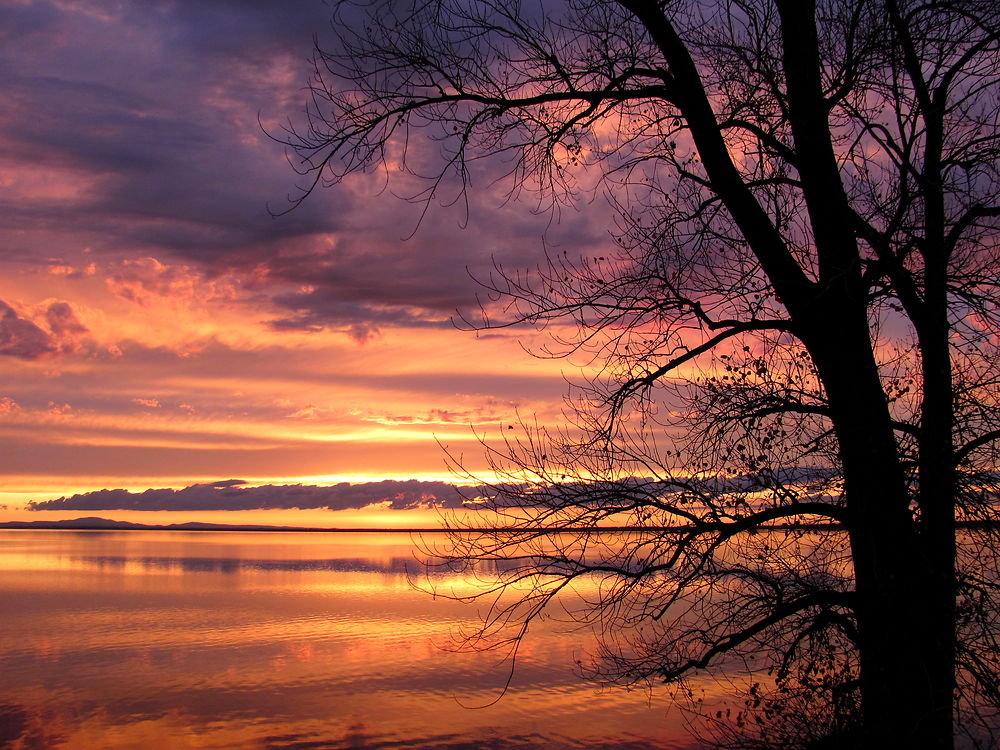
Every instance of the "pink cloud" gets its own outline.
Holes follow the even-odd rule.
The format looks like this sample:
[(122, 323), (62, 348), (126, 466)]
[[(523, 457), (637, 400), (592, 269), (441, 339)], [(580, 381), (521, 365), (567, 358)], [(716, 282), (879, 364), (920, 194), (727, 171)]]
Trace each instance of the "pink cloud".
[(49, 414), (55, 416), (67, 415), (71, 413), (73, 409), (69, 403), (60, 403), (53, 401), (49, 401), (47, 405)]
[(200, 280), (202, 275), (185, 265), (166, 265), (151, 257), (123, 260), (117, 270), (106, 278), (106, 282), (110, 291), (121, 298), (144, 307), (149, 306), (153, 298), (188, 298), (194, 296), (194, 289)]
[(91, 262), (85, 266), (79, 267), (63, 263), (54, 263), (49, 265), (47, 271), (49, 275), (76, 279), (95, 275), (97, 271), (97, 267), (95, 263)]
[(82, 347), (82, 338), (90, 331), (78, 319), (69, 304), (65, 302), (52, 302), (46, 312), (46, 320), (53, 337), (57, 339), (60, 352), (71, 353), (79, 351)]
[[(89, 330), (81, 323), (70, 305), (63, 301), (50, 302), (37, 323), (4, 302), (0, 302), (0, 354), (30, 360), (63, 354), (75, 353), (84, 349), (84, 339)], [(39, 323), (44, 322), (44, 329)]]

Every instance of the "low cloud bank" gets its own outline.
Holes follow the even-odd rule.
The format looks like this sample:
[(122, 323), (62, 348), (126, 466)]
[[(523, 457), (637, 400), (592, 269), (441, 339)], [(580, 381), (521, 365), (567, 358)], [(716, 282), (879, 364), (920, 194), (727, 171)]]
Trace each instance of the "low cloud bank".
[(388, 480), (353, 484), (343, 483), (331, 486), (301, 485), (268, 485), (249, 487), (241, 480), (228, 480), (219, 482), (193, 485), (180, 490), (165, 488), (135, 493), (122, 489), (99, 490), (51, 500), (28, 503), (29, 510), (118, 510), (172, 511), (296, 509), (321, 509), (338, 510), (357, 509), (385, 502), (388, 508), (399, 510), (433, 507), (449, 509), (463, 507), (462, 488), (445, 482), (409, 480)]
[[(633, 477), (613, 482), (597, 481), (588, 482), (570, 481), (554, 485), (547, 489), (515, 485), (476, 487), (436, 481), (394, 480), (325, 486), (299, 484), (247, 486), (245, 481), (234, 479), (194, 485), (178, 490), (168, 488), (150, 489), (136, 493), (121, 489), (106, 489), (50, 500), (27, 503), (28, 510), (60, 510), (105, 511), (109, 510), (192, 511), (297, 509), (349, 510), (382, 504), (393, 510), (407, 510), (431, 507), (445, 509), (517, 506), (565, 502), (601, 505), (611, 498), (620, 503), (624, 497), (670, 496), (677, 492), (690, 491), (711, 495), (756, 493), (796, 485), (806, 495), (810, 490), (824, 495), (824, 488), (839, 477), (831, 469), (791, 467), (764, 474), (751, 474), (728, 477), (692, 478), (670, 481)], [(467, 503), (466, 498), (489, 496), (488, 503)]]

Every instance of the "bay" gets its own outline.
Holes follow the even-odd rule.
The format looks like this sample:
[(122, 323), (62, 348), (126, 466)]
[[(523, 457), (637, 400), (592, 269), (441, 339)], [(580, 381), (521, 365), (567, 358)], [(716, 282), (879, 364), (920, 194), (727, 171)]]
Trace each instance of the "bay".
[[(570, 631), (557, 622), (540, 623), (521, 644), (509, 690), (503, 691), (512, 665), (495, 652), (456, 652), (447, 648), (456, 633), (479, 622), (479, 607), (430, 595), (412, 585), (420, 568), (414, 541), (406, 533), (331, 533), (11, 530), (0, 533), (0, 749), (60, 748), (64, 750), (201, 748), (278, 750), (418, 748), (422, 750), (600, 748), (630, 750), (677, 750), (693, 746), (685, 732), (683, 716), (660, 695), (597, 686), (582, 679), (575, 665), (588, 653), (588, 634)], [(471, 583), (455, 575), (434, 581), (439, 590), (467, 592)]]

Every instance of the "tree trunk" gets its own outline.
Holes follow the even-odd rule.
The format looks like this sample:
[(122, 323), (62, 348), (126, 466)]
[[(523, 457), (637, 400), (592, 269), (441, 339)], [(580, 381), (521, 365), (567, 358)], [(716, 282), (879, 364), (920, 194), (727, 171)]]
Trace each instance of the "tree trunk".
[(836, 323), (822, 325), (819, 334), (808, 342), (827, 390), (833, 423), (839, 440), (849, 517), (848, 528), (855, 569), (864, 737), (862, 747), (872, 750), (893, 747), (945, 750), (953, 748), (952, 708), (954, 624), (950, 608), (944, 606), (952, 591), (949, 577), (934, 569), (913, 519), (905, 477), (899, 459), (891, 419), (862, 314), (843, 309), (825, 318)]
[(952, 638), (954, 622), (938, 616), (932, 609), (943, 597), (939, 584), (929, 572), (914, 544), (899, 543), (912, 534), (896, 519), (867, 514), (851, 534), (851, 545), (855, 563), (863, 719), (865, 731), (865, 748), (898, 747), (941, 750), (953, 748), (951, 693), (954, 685), (953, 670), (944, 667), (952, 662), (947, 647)]

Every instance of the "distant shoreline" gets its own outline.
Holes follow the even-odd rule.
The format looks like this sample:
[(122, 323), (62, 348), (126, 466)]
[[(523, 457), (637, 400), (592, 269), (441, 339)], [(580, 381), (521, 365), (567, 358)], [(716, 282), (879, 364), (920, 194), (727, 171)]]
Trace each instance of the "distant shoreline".
[[(367, 527), (363, 528), (278, 526), (241, 524), (219, 524), (195, 522), (168, 524), (146, 524), (93, 517), (85, 517), (60, 521), (18, 521), (0, 522), (0, 530), (61, 530), (84, 531), (134, 531), (269, 532), (342, 533), (406, 533), (415, 534), (438, 533), (453, 533), (457, 534), (487, 532), (509, 533), (530, 531), (543, 534), (578, 533), (678, 532), (691, 530), (691, 526), (647, 526), (643, 527), (625, 526), (578, 527), (528, 529), (523, 527), (487, 527), (452, 529), (439, 527), (415, 528)], [(843, 530), (841, 523), (776, 524), (746, 530), (799, 530), (808, 531)], [(959, 529), (1000, 528), (1000, 522), (978, 521), (957, 522)]]
[[(9, 522), (0, 524), (0, 531), (30, 531), (35, 530), (96, 531), (100, 532), (121, 531), (223, 532), (300, 533), (444, 533), (453, 530), (441, 528), (397, 528), (389, 527), (361, 528), (339, 527), (285, 527), (222, 525), (215, 527), (188, 526), (180, 525), (140, 525), (124, 527), (114, 526), (85, 526), (38, 524), (31, 522)], [(469, 531), (514, 531), (514, 529), (485, 529), (470, 529)], [(575, 530), (566, 528), (567, 533)]]

